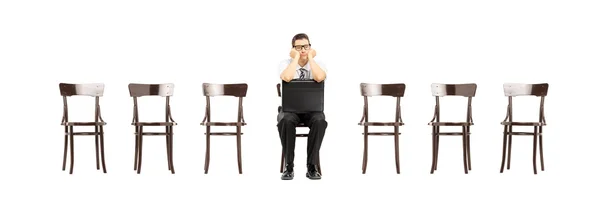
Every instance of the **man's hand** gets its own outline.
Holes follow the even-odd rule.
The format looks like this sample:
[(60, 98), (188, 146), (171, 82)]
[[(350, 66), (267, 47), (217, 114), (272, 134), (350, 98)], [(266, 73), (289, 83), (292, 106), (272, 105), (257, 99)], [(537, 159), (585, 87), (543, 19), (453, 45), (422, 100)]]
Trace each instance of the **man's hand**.
[(313, 58), (316, 56), (316, 50), (314, 49), (310, 49), (309, 53), (308, 54), (308, 58), (312, 59)]
[(300, 55), (300, 54), (295, 48), (291, 48), (290, 55), (291, 58), (295, 59), (299, 59)]

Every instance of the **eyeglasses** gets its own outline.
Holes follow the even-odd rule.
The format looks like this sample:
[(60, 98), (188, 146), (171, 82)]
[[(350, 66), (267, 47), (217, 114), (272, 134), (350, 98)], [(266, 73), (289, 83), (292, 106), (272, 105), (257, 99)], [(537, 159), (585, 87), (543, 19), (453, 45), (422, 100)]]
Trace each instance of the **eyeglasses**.
[(298, 45), (294, 46), (295, 49), (299, 51), (302, 50), (303, 47), (305, 50), (309, 50), (311, 46), (311, 44), (306, 44), (308, 45)]

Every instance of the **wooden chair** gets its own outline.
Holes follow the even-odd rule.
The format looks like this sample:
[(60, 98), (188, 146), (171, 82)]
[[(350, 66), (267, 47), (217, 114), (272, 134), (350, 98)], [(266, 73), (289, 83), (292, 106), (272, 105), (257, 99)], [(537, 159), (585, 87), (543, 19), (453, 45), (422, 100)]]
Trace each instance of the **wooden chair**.
[[(138, 175), (141, 172), (143, 139), (143, 135), (158, 136), (162, 135), (166, 136), (167, 157), (168, 167), (172, 174), (175, 174), (173, 162), (173, 127), (178, 124), (173, 119), (171, 115), (170, 98), (173, 94), (174, 90), (174, 84), (169, 83), (167, 84), (146, 84), (130, 83), (129, 88), (130, 96), (133, 97), (134, 106), (133, 115), (133, 119), (131, 125), (135, 126), (135, 132), (136, 138), (135, 149), (134, 170), (137, 170)], [(165, 113), (165, 122), (139, 122), (138, 105), (138, 98), (145, 96), (158, 96), (166, 98)], [(165, 132), (144, 132), (143, 130), (145, 126), (153, 126), (151, 127), (161, 126), (165, 126)]]
[[(246, 125), (243, 115), (243, 99), (246, 95), (248, 86), (246, 83), (228, 84), (217, 84), (203, 83), (203, 92), (206, 99), (206, 105), (205, 116), (201, 124), (202, 126), (206, 126), (206, 146), (205, 165), (204, 169), (206, 174), (208, 173), (210, 158), (210, 135), (221, 136), (237, 136), (237, 145), (238, 167), (239, 174), (242, 174), (241, 138), (242, 133), (241, 131), (241, 127)], [(210, 97), (214, 97), (216, 96), (229, 96), (238, 97), (239, 100), (238, 105), (238, 113), (236, 122), (211, 122)], [(211, 126), (236, 126), (236, 132), (211, 132), (210, 130)]]
[[(462, 136), (463, 140), (463, 156), (464, 170), (466, 175), (471, 169), (470, 138), (470, 127), (474, 125), (472, 115), (472, 98), (475, 97), (477, 85), (473, 83), (463, 84), (439, 84), (435, 83), (431, 85), (432, 94), (436, 99), (435, 111), (433, 119), (427, 124), (432, 126), (433, 155), (432, 158), (431, 175), (437, 168), (439, 145), (439, 135), (452, 136)], [(460, 96), (467, 97), (468, 101), (467, 113), (465, 122), (440, 122), (440, 98), (445, 96)], [(462, 127), (462, 132), (440, 132), (440, 126), (450, 126), (454, 127), (458, 126)]]
[[(362, 173), (365, 174), (367, 166), (368, 152), (368, 135), (377, 136), (394, 136), (395, 149), (396, 171), (398, 175), (400, 172), (399, 147), (399, 127), (405, 124), (402, 122), (400, 101), (404, 94), (406, 86), (402, 83), (392, 84), (377, 84), (361, 83), (360, 86), (361, 94), (364, 100), (363, 115), (358, 125), (363, 126), (364, 128), (364, 143), (363, 162)], [(368, 98), (373, 96), (390, 96), (396, 98), (396, 110), (394, 122), (369, 122), (368, 107)], [(393, 126), (395, 132), (368, 132), (368, 126)]]
[[(536, 153), (538, 142), (538, 136), (539, 138), (540, 159), (541, 165), (541, 170), (544, 171), (543, 149), (542, 142), (542, 129), (546, 124), (544, 109), (544, 102), (548, 91), (549, 85), (546, 83), (534, 84), (504, 83), (504, 95), (508, 97), (507, 113), (505, 118), (501, 123), (504, 128), (502, 161), (500, 173), (503, 173), (507, 149), (507, 137), (508, 139), (508, 160), (507, 169), (510, 169), (511, 150), (512, 138), (513, 135), (529, 135), (533, 136), (533, 166), (534, 174), (537, 174)], [(513, 97), (518, 96), (533, 96), (540, 97), (539, 116), (538, 121), (532, 122), (513, 122)], [(532, 132), (513, 132), (513, 126), (532, 126), (535, 130)]]
[[(61, 124), (65, 129), (65, 139), (62, 170), (64, 171), (66, 167), (67, 149), (69, 141), (70, 143), (70, 174), (73, 174), (74, 160), (74, 135), (91, 136), (92, 134), (95, 138), (96, 158), (96, 166), (98, 170), (100, 169), (99, 160), (99, 155), (101, 155), (102, 167), (104, 174), (106, 171), (104, 149), (104, 132), (103, 127), (107, 123), (102, 119), (99, 101), (103, 94), (105, 85), (102, 83), (76, 84), (64, 83), (59, 84), (60, 93), (63, 98), (63, 115)], [(90, 96), (95, 98), (95, 107), (94, 122), (77, 122), (69, 121), (69, 115), (67, 98), (72, 96)], [(81, 126), (85, 127), (94, 126), (94, 132), (74, 132), (73, 130), (75, 126)], [(68, 140), (70, 135), (70, 141)]]
[[(285, 156), (285, 152), (282, 146), (282, 152), (280, 166), (280, 173), (283, 173)], [(320, 160), (320, 156), (317, 156), (317, 165), (316, 163), (317, 169), (322, 176), (323, 174), (323, 172), (321, 170)], [(307, 133), (296, 133), (296, 137), (308, 137), (309, 134)], [(278, 96), (281, 98), (281, 84), (279, 83), (278, 82), (277, 87)], [(298, 127), (307, 128), (309, 127), (305, 124), (301, 122), (296, 126)], [(281, 112), (282, 110), (282, 106), (279, 106), (278, 108), (278, 112)]]

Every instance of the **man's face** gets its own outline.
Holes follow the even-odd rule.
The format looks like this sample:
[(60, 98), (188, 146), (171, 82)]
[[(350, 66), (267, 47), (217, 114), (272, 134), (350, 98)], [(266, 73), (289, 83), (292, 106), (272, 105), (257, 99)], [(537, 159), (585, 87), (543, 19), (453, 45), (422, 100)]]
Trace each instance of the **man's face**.
[(310, 44), (308, 40), (306, 39), (300, 39), (295, 41), (294, 47), (299, 53), (300, 51), (300, 57), (304, 59), (307, 58), (308, 54), (310, 50)]

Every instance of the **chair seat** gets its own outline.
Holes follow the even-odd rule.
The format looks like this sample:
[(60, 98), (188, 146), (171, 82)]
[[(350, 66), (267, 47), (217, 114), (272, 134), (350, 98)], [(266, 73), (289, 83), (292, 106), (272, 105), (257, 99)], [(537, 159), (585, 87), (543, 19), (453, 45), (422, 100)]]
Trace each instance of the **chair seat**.
[(239, 126), (244, 126), (247, 124), (244, 122), (202, 122), (204, 123), (200, 123), (200, 125), (205, 126)]
[[(391, 136), (389, 135), (393, 136), (395, 135), (394, 132), (368, 132), (368, 135), (371, 136)], [(398, 131), (398, 135), (401, 135), (400, 131), (399, 133)], [(361, 134), (364, 135), (364, 133)]]
[(358, 123), (358, 125), (363, 126), (401, 126), (405, 124), (402, 122), (360, 122), (362, 123)]
[(137, 123), (133, 123), (130, 125), (139, 126), (170, 126), (177, 125), (177, 123), (175, 122), (135, 122)]
[(547, 124), (543, 122), (501, 122), (501, 125), (505, 125), (522, 126), (544, 126)]
[(299, 122), (296, 127), (308, 127), (305, 123)]
[[(454, 135), (458, 136), (462, 136), (464, 134), (461, 132), (439, 132), (439, 135), (446, 135), (450, 136)], [(465, 133), (468, 135), (471, 135), (471, 133), (469, 132)]]
[(429, 122), (428, 125), (435, 126), (470, 126), (474, 125), (473, 123), (469, 122)]
[[(507, 134), (512, 135), (534, 135), (534, 132), (506, 132)], [(536, 134), (541, 135), (543, 134), (539, 132)]]
[[(221, 136), (235, 136), (238, 134), (235, 132), (210, 132), (211, 137), (212, 136), (214, 135)], [(242, 135), (244, 134), (240, 132), (240, 135)], [(206, 133), (203, 134), (206, 135)]]
[[(100, 132), (73, 132), (73, 135), (91, 135), (89, 136), (96, 135), (100, 135)], [(66, 131), (65, 135), (69, 135), (68, 131), (67, 133)]]
[[(162, 135), (168, 135), (164, 132), (143, 132), (142, 135), (151, 135), (155, 136)], [(139, 133), (135, 133), (135, 132), (133, 133), (137, 135)]]
[(105, 125), (108, 123), (104, 122), (62, 122), (61, 125), (66, 126), (96, 126)]

